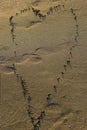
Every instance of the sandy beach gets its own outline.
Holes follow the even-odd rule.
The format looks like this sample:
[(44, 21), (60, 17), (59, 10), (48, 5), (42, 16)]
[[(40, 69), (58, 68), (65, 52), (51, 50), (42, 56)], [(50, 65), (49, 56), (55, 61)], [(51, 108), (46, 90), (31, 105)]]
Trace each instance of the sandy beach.
[(87, 130), (87, 1), (79, 0), (24, 0), (0, 0), (0, 130)]

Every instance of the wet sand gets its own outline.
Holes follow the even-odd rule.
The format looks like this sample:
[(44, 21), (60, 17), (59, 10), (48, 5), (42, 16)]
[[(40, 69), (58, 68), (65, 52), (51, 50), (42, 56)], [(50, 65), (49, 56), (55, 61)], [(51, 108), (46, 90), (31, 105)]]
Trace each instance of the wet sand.
[(86, 22), (87, 20), (87, 13), (86, 8), (87, 2), (80, 0), (77, 2), (74, 0), (66, 0), (55, 1), (49, 0), (35, 1), (31, 0), (29, 3), (28, 0), (24, 2), (20, 0), (18, 1), (5, 1), (1, 0), (0, 5), (0, 68), (0, 116), (1, 114), (0, 123), (0, 129), (3, 130), (52, 130), (87, 130), (87, 86), (87, 46), (86, 42), (87, 26)]

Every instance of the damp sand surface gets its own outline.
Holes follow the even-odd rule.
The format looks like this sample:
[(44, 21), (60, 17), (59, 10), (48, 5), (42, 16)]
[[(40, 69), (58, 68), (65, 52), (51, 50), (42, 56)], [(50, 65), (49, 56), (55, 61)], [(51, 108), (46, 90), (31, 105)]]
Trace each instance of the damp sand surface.
[[(87, 42), (86, 44), (87, 39), (86, 34), (87, 36), (87, 2), (83, 2), (82, 0), (77, 0), (78, 2), (74, 0), (44, 0), (40, 1), (30, 0), (23, 1), (21, 0), (17, 1), (13, 0), (1, 0), (0, 3), (0, 117), (0, 130), (39, 130), (37, 129), (46, 130), (87, 130)], [(45, 116), (42, 118), (40, 124), (36, 123), (40, 121), (39, 119), (43, 110), (45, 112)], [(40, 10), (40, 14), (36, 16), (34, 10)], [(8, 20), (13, 16), (12, 21)], [(28, 111), (31, 111), (30, 117)], [(35, 123), (37, 127), (35, 129)], [(29, 97), (31, 98), (29, 101)]]

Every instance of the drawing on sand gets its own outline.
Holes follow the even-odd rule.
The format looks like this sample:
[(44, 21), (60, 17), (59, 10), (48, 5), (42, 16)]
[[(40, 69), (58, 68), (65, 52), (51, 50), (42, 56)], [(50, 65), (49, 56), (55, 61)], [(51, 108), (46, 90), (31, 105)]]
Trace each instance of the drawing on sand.
[(87, 17), (87, 1), (77, 0), (77, 2), (74, 0), (25, 0), (26, 1), (18, 0), (20, 1), (12, 0), (1, 0), (0, 5), (0, 68), (0, 125), (0, 130), (63, 130), (87, 130), (87, 55), (87, 43), (86, 45), (87, 23), (86, 21)]

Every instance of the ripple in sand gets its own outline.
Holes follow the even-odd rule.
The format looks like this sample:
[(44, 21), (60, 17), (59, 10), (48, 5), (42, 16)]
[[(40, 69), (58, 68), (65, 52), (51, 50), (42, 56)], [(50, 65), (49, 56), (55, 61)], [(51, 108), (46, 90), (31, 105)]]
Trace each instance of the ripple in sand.
[(57, 118), (55, 120), (51, 128), (47, 129), (50, 130), (52, 130), (59, 129), (57, 128), (67, 120), (73, 116), (73, 114), (71, 110), (67, 110), (59, 114)]
[(32, 56), (31, 61), (35, 62), (39, 62), (43, 59), (41, 57), (37, 56), (34, 57), (33, 58)]
[(28, 25), (25, 27), (28, 28), (34, 25), (41, 23), (41, 21), (30, 21)]
[(38, 6), (38, 5), (40, 1), (41, 0), (36, 0), (38, 1), (35, 1), (31, 4), (34, 6)]
[(55, 102), (48, 104), (50, 105), (45, 105), (48, 107), (59, 106), (59, 104), (57, 103), (53, 103)]
[(37, 51), (37, 53), (46, 55), (50, 54), (55, 51), (53, 48), (48, 48), (50, 47), (46, 48), (48, 47), (39, 47), (35, 49), (35, 54)]
[(4, 74), (10, 74), (14, 72), (14, 67), (12, 66), (3, 66), (2, 70)]

